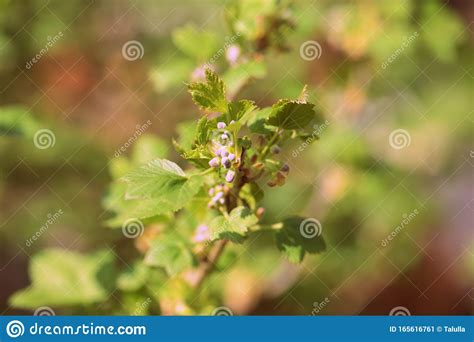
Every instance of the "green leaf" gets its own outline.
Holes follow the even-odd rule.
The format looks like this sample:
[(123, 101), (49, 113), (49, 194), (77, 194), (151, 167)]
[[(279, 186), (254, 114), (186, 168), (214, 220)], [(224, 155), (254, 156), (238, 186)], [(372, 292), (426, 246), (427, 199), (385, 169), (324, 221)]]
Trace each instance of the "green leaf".
[(131, 200), (129, 217), (141, 218), (164, 214), (170, 211), (175, 211), (180, 209), (198, 193), (203, 184), (203, 177), (198, 175), (194, 175), (186, 177), (183, 170), (176, 164), (170, 161), (162, 159), (155, 159), (147, 164), (129, 172), (121, 179), (127, 183), (127, 187), (125, 195), (125, 200)]
[(172, 34), (173, 43), (184, 53), (190, 57), (194, 58), (198, 61), (202, 62), (211, 57), (216, 51), (218, 49), (219, 43), (217, 35), (211, 31), (207, 31), (199, 30), (192, 25), (188, 25), (175, 30)]
[(183, 86), (183, 80), (188, 78), (193, 70), (195, 63), (190, 59), (186, 57), (184, 58), (174, 57), (168, 61), (163, 61), (163, 65), (156, 68), (152, 70), (150, 74), (150, 78), (157, 92), (163, 92), (174, 87)]
[(256, 108), (254, 101), (245, 100), (241, 100), (237, 102), (233, 102), (229, 103), (228, 108), (228, 114), (231, 120), (237, 121), (245, 125), (247, 121), (251, 118), (252, 114)]
[(126, 199), (149, 198), (169, 197), (169, 195), (175, 195), (177, 190), (178, 192), (186, 182), (188, 178), (186, 177), (184, 172), (177, 164), (165, 159), (155, 159), (145, 165), (133, 170), (121, 178), (128, 183), (128, 189), (126, 195)]
[(231, 97), (238, 93), (240, 89), (253, 79), (259, 79), (265, 76), (267, 72), (265, 63), (262, 61), (249, 61), (238, 65), (230, 69), (223, 75), (223, 79), (227, 87), (229, 93)]
[(267, 134), (272, 134), (275, 130), (274, 126), (267, 125), (266, 121), (272, 111), (272, 107), (269, 107), (256, 111), (253, 115), (248, 121), (248, 126), (251, 132), (255, 133), (269, 135)]
[(284, 253), (291, 263), (298, 263), (302, 261), (306, 253), (320, 253), (326, 249), (326, 245), (324, 239), (319, 235), (307, 238), (303, 235), (300, 229), (305, 218), (294, 216), (296, 217), (290, 217), (286, 219), (280, 224), (281, 228), (276, 233), (276, 241), (278, 249)]
[(135, 262), (132, 266), (120, 274), (117, 279), (117, 286), (120, 290), (132, 292), (140, 290), (146, 283), (148, 279), (149, 272), (149, 268), (141, 262)]
[[(106, 300), (109, 294), (110, 284), (114, 283), (113, 276), (113, 254), (109, 251), (102, 251), (89, 255), (84, 255), (74, 252), (56, 249), (49, 249), (41, 252), (33, 257), (29, 269), (32, 284), (27, 288), (15, 293), (10, 299), (11, 306), (32, 309), (44, 305), (57, 306), (88, 305)], [(105, 284), (109, 284), (107, 288)]]
[[(457, 52), (455, 47), (465, 40), (466, 35), (464, 31), (464, 26), (459, 17), (443, 5), (437, 2), (431, 1), (429, 2), (423, 2), (422, 8), (421, 31), (424, 41), (431, 50), (434, 55), (439, 59), (445, 62), (455, 62)], [(416, 32), (416, 37), (418, 36), (418, 32)]]
[(214, 112), (220, 112), (222, 113), (227, 111), (227, 101), (225, 95), (225, 86), (223, 82), (216, 73), (209, 69), (206, 69), (206, 83), (200, 83), (198, 82), (189, 84), (188, 89), (192, 96), (193, 100), (202, 110)]
[(271, 108), (272, 110), (266, 122), (267, 124), (285, 129), (302, 129), (310, 123), (315, 117), (314, 105), (310, 103), (302, 103), (295, 101), (281, 100)]
[(177, 125), (177, 129), (178, 135), (177, 143), (183, 151), (190, 150), (193, 146), (196, 139), (197, 124), (195, 120), (191, 120), (182, 122)]
[(228, 216), (229, 217), (219, 216), (213, 219), (209, 225), (212, 241), (220, 239), (225, 239), (240, 243), (242, 242), (248, 231), (248, 228), (258, 223), (258, 218), (254, 215), (250, 209), (246, 207), (241, 206), (232, 210)]
[(243, 199), (252, 210), (256, 209), (258, 203), (262, 200), (264, 195), (263, 191), (258, 184), (251, 182), (253, 183), (248, 183), (244, 185), (239, 193), (239, 197)]
[(116, 214), (114, 217), (106, 221), (106, 224), (111, 227), (121, 227), (128, 219), (145, 219), (160, 215), (161, 219), (166, 219), (165, 214), (177, 210), (173, 204), (169, 204), (153, 199), (146, 199), (126, 200), (125, 196), (127, 188), (127, 184), (120, 182), (115, 182), (111, 184), (109, 191), (103, 200), (103, 206), (108, 210)]
[(199, 145), (195, 146), (192, 150), (186, 150), (173, 139), (173, 143), (176, 150), (181, 156), (189, 162), (200, 168), (205, 169), (209, 168), (208, 161), (212, 158), (210, 153), (208, 149), (205, 145)]
[(18, 106), (7, 106), (5, 107), (0, 107), (0, 136), (5, 135), (15, 135), (24, 136), (28, 138), (33, 137), (35, 132), (39, 129), (38, 123), (32, 118), (30, 112), (26, 107)]
[(168, 275), (172, 276), (194, 265), (194, 257), (191, 251), (185, 243), (178, 237), (174, 235), (169, 235), (164, 238), (155, 240), (146, 255), (144, 261), (146, 265), (151, 266), (164, 268)]
[(160, 158), (166, 158), (169, 151), (169, 147), (167, 143), (163, 140), (153, 135), (146, 134), (140, 137), (134, 144), (132, 156), (132, 160), (135, 165), (142, 164), (148, 162), (153, 159)]
[(200, 145), (205, 145), (207, 144), (209, 140), (209, 136), (213, 128), (212, 125), (214, 121), (210, 120), (209, 121), (206, 117), (202, 117), (198, 122), (197, 128), (196, 131), (196, 142)]

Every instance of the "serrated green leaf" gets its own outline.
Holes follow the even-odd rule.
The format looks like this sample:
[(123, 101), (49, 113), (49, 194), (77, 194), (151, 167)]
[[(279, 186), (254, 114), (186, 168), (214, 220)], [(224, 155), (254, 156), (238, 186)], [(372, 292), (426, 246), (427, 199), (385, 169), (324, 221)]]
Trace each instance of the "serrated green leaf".
[(172, 276), (190, 267), (194, 264), (194, 257), (191, 251), (186, 244), (176, 236), (172, 235), (164, 238), (155, 240), (146, 255), (144, 261), (146, 265), (164, 268), (168, 275)]
[(120, 228), (128, 219), (146, 219), (154, 217), (155, 222), (158, 218), (156, 216), (160, 216), (160, 221), (166, 220), (167, 216), (164, 214), (168, 214), (173, 211), (177, 210), (172, 204), (168, 204), (154, 199), (146, 199), (126, 200), (125, 195), (127, 188), (127, 184), (120, 182), (112, 183), (108, 192), (103, 201), (103, 206), (116, 215), (112, 218), (107, 220), (106, 224), (111, 227)]
[(252, 114), (256, 108), (255, 102), (248, 100), (241, 100), (237, 102), (233, 102), (229, 103), (228, 108), (228, 114), (231, 120), (233, 120), (242, 124), (246, 124), (248, 120), (250, 120)]
[(145, 165), (131, 171), (121, 178), (127, 185), (127, 189), (125, 195), (125, 199), (131, 201), (128, 209), (132, 212), (126, 216), (140, 218), (164, 214), (170, 211), (175, 211), (180, 209), (198, 193), (203, 184), (203, 177), (196, 175), (186, 177), (183, 170), (176, 164), (170, 161), (162, 159), (156, 159)]
[(322, 252), (327, 248), (324, 240), (321, 236), (317, 236), (306, 238), (300, 230), (300, 227), (305, 218), (294, 216), (296, 217), (290, 217), (281, 222), (280, 227), (275, 236), (278, 249), (283, 252), (290, 262), (294, 263), (298, 263), (302, 261), (306, 253), (310, 253), (313, 254)]
[(126, 199), (153, 198), (167, 197), (170, 195), (176, 195), (176, 191), (179, 191), (186, 182), (187, 178), (184, 172), (177, 164), (165, 159), (156, 159), (131, 171), (121, 178), (128, 184)]
[(266, 123), (270, 125), (279, 127), (285, 129), (304, 129), (315, 117), (314, 105), (310, 103), (302, 103), (295, 101), (281, 100), (273, 106)]
[(202, 83), (196, 82), (188, 85), (188, 90), (191, 94), (193, 100), (202, 110), (214, 112), (220, 112), (222, 113), (227, 111), (227, 101), (225, 95), (225, 86), (223, 82), (216, 73), (209, 69), (206, 69), (206, 83)]
[(206, 145), (208, 142), (209, 137), (212, 125), (210, 119), (209, 121), (206, 117), (202, 117), (198, 122), (198, 124), (196, 130), (196, 142), (200, 145)]
[(242, 242), (248, 231), (248, 228), (258, 223), (258, 218), (254, 215), (250, 209), (246, 207), (241, 206), (232, 210), (228, 216), (229, 217), (219, 216), (213, 219), (209, 225), (212, 241), (220, 239), (225, 239), (240, 243)]
[(84, 255), (74, 252), (56, 249), (49, 249), (41, 252), (33, 257), (29, 269), (32, 284), (27, 288), (15, 293), (10, 299), (11, 306), (32, 309), (44, 305), (57, 306), (88, 305), (105, 300), (109, 296), (110, 284), (114, 284), (113, 265), (113, 254), (109, 251), (103, 251), (88, 255)]

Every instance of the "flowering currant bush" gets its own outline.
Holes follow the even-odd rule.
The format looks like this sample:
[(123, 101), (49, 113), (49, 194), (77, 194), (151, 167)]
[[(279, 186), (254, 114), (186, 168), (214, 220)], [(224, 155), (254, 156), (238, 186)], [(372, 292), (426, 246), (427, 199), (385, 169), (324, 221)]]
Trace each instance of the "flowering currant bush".
[[(51, 269), (60, 285), (46, 286), (43, 278), (33, 279), (30, 287), (15, 294), (10, 301), (17, 307), (34, 308), (40, 305), (80, 307), (79, 313), (98, 313), (94, 303), (101, 302), (105, 313), (136, 314), (212, 314), (222, 302), (222, 288), (215, 289), (210, 279), (213, 274), (226, 272), (237, 260), (236, 252), (253, 235), (265, 234), (273, 235), (275, 246), (290, 262), (300, 263), (307, 253), (317, 253), (326, 249), (321, 233), (307, 235), (307, 229), (314, 229), (312, 220), (294, 215), (275, 222), (266, 217), (262, 199), (274, 187), (284, 186), (291, 169), (281, 158), (282, 150), (290, 140), (306, 139), (323, 120), (308, 99), (306, 86), (296, 99), (280, 99), (272, 106), (260, 108), (253, 100), (235, 99), (240, 91), (250, 80), (263, 77), (266, 72), (264, 53), (271, 50), (282, 51), (287, 50), (284, 38), (286, 30), (292, 27), (287, 6), (275, 3), (270, 12), (266, 6), (256, 27), (253, 16), (245, 17), (250, 11), (232, 4), (225, 10), (232, 37), (224, 53), (202, 54), (206, 49), (214, 53), (210, 32), (199, 33), (187, 26), (173, 34), (174, 43), (191, 59), (195, 59), (197, 66), (188, 73), (191, 80), (187, 87), (192, 99), (201, 112), (199, 119), (177, 125), (179, 135), (172, 143), (181, 160), (170, 161), (168, 144), (147, 134), (134, 142), (130, 158), (120, 154), (111, 160), (110, 167), (113, 180), (103, 202), (104, 206), (114, 216), (107, 221), (108, 226), (121, 228), (124, 236), (134, 240), (136, 249), (116, 252), (112, 248), (89, 255), (55, 250), (45, 252), (36, 257), (31, 270), (31, 275), (40, 274), (35, 270)], [(219, 68), (213, 64), (222, 56), (228, 67), (222, 78), (214, 71)], [(244, 21), (248, 27), (242, 34), (238, 29)], [(126, 267), (118, 267), (117, 262), (126, 259)], [(76, 265), (83, 265), (79, 273)], [(203, 41), (207, 44), (191, 45)]]
[[(120, 220), (140, 220), (159, 221), (164, 228), (151, 238), (151, 246), (145, 250), (145, 264), (164, 268), (170, 277), (181, 274), (190, 287), (197, 288), (214, 269), (227, 243), (241, 244), (252, 234), (261, 231), (267, 231), (275, 235), (277, 248), (292, 262), (301, 262), (306, 253), (316, 253), (324, 249), (324, 242), (320, 236), (307, 237), (303, 231), (304, 217), (289, 217), (279, 222), (261, 224), (260, 219), (266, 209), (258, 205), (268, 187), (283, 186), (291, 168), (279, 159), (281, 148), (289, 140), (308, 135), (304, 128), (314, 126), (320, 119), (311, 103), (307, 102), (306, 88), (296, 100), (283, 99), (270, 107), (260, 108), (251, 100), (229, 101), (226, 97), (226, 86), (214, 71), (206, 68), (204, 81), (189, 84), (188, 89), (196, 105), (202, 110), (203, 114), (192, 129), (188, 129), (187, 136), (173, 142), (179, 154), (193, 166), (185, 171), (171, 160), (156, 158), (125, 173), (118, 181), (124, 206), (112, 206), (118, 213)], [(187, 224), (191, 225), (178, 232), (177, 228)]]

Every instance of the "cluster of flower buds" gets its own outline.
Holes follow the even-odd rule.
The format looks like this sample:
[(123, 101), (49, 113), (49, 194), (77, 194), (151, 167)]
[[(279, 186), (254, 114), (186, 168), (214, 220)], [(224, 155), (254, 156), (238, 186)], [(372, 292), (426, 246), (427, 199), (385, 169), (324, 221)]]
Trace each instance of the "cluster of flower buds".
[(210, 208), (214, 207), (217, 205), (224, 205), (225, 203), (225, 194), (230, 190), (228, 186), (224, 184), (219, 184), (209, 189), (208, 193), (211, 198), (211, 199), (208, 204), (209, 209)]
[(234, 181), (235, 175), (235, 171), (231, 169), (232, 165), (236, 162), (238, 162), (236, 155), (233, 152), (233, 144), (229, 132), (225, 131), (226, 125), (224, 122), (217, 122), (217, 128), (219, 133), (217, 147), (214, 153), (216, 156), (209, 161), (209, 165), (214, 168), (218, 168), (222, 167), (228, 170), (225, 176), (226, 182), (231, 183)]
[(203, 224), (200, 224), (196, 229), (195, 233), (193, 237), (193, 242), (199, 243), (204, 242), (210, 239), (210, 231), (208, 226)]

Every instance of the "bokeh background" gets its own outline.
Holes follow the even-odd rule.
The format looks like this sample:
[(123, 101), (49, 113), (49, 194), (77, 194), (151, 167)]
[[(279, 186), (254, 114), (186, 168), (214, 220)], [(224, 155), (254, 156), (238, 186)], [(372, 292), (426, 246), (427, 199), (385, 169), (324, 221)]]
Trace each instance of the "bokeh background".
[[(237, 314), (303, 315), (362, 314), (386, 315), (399, 306), (413, 315), (442, 315), (473, 314), (474, 285), (473, 186), (473, 1), (466, 0), (296, 1), (292, 15), (295, 27), (286, 34), (287, 51), (271, 51), (266, 68), (252, 71), (258, 76), (238, 98), (250, 98), (263, 107), (283, 97), (296, 97), (305, 83), (309, 86), (311, 97), (328, 120), (319, 140), (300, 151), (297, 144), (288, 147), (283, 157), (292, 169), (287, 186), (271, 190), (265, 201), (268, 215), (302, 214), (319, 219), (329, 249), (297, 266), (287, 263), (275, 248), (266, 248), (266, 241), (247, 242), (239, 261), (222, 280), (223, 302)], [(28, 265), (31, 257), (45, 248), (53, 247), (86, 252), (109, 246), (118, 252), (131, 242), (120, 233), (105, 226), (107, 215), (101, 203), (110, 181), (109, 166), (117, 150), (134, 135), (138, 127), (151, 120), (145, 136), (175, 137), (181, 122), (199, 117), (184, 84), (195, 66), (173, 42), (177, 29), (187, 25), (209, 33), (210, 41), (203, 43), (203, 49), (220, 48), (228, 37), (222, 19), (223, 1), (214, 1), (0, 0), (0, 128), (0, 263), (0, 310), (2, 314), (31, 313), (9, 306), (8, 297), (29, 284)], [(123, 57), (122, 46), (133, 39), (143, 45), (143, 56), (132, 61)], [(34, 145), (34, 136), (42, 128), (54, 133), (54, 146), (42, 149)], [(274, 1), (250, 1), (247, 24), (258, 22), (264, 7)], [(300, 49), (309, 40), (320, 44), (317, 58), (303, 58)], [(61, 213), (37, 240), (27, 242), (57, 212)], [(48, 45), (47, 51), (34, 63), (31, 59)], [(68, 308), (54, 308), (59, 313), (68, 313)], [(16, 129), (5, 128), (14, 121)]]

